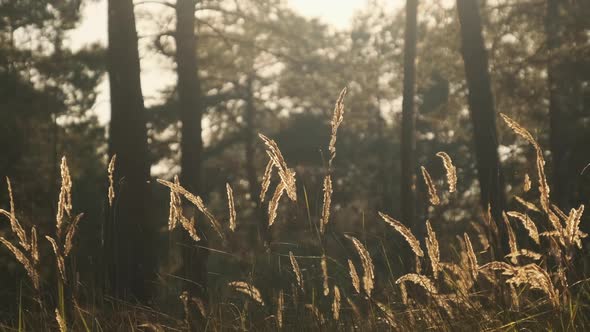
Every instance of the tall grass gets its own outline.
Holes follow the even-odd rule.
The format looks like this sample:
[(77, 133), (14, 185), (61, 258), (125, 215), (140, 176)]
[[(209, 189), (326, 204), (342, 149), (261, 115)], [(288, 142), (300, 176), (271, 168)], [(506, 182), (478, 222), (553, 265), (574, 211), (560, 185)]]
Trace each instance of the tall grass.
[[(71, 326), (86, 330), (101, 330), (108, 326), (123, 330), (139, 328), (156, 331), (173, 330), (247, 330), (306, 329), (417, 330), (421, 329), (452, 330), (541, 328), (567, 330), (587, 327), (588, 282), (578, 274), (574, 262), (586, 235), (580, 228), (584, 205), (566, 212), (551, 203), (550, 190), (545, 174), (545, 162), (541, 148), (528, 131), (506, 115), (500, 114), (506, 125), (535, 149), (538, 198), (528, 200), (515, 196), (523, 210), (505, 211), (503, 220), (493, 220), (488, 210), (481, 222), (473, 223), (474, 233), (457, 234), (454, 244), (458, 250), (451, 256), (439, 243), (444, 226), (439, 221), (423, 220), (427, 236), (421, 241), (405, 224), (382, 212), (377, 214), (390, 227), (391, 237), (411, 250), (411, 270), (399, 275), (376, 273), (373, 255), (385, 257), (388, 265), (395, 264), (396, 254), (387, 251), (375, 252), (368, 243), (351, 234), (337, 234), (327, 228), (339, 220), (332, 220), (333, 170), (338, 130), (344, 119), (345, 88), (337, 100), (331, 123), (331, 136), (327, 146), (330, 153), (323, 183), (323, 202), (320, 219), (313, 221), (308, 213), (309, 220), (316, 226), (317, 244), (307, 249), (308, 255), (297, 256), (290, 250), (288, 254), (272, 253), (290, 263), (278, 265), (278, 271), (265, 278), (263, 270), (253, 271), (247, 278), (222, 282), (220, 287), (210, 287), (211, 300), (205, 302), (184, 292), (178, 295), (184, 309), (184, 317), (175, 317), (146, 308), (128, 305), (127, 315), (123, 317), (103, 311), (87, 323), (88, 312), (78, 304), (74, 295), (64, 296), (64, 286), (73, 271), (67, 272), (65, 261), (74, 248), (73, 240), (82, 215), (74, 215), (71, 197), (72, 184), (65, 157), (61, 165), (62, 184), (57, 209), (55, 234), (45, 236), (53, 248), (60, 292), (54, 322), (42, 322), (65, 332)], [(183, 200), (193, 203), (219, 239), (221, 247), (227, 248), (228, 232), (240, 232), (238, 215), (231, 185), (226, 183), (228, 223), (221, 223), (207, 207), (202, 198), (187, 191), (175, 176), (173, 181), (157, 180), (170, 191), (168, 229), (171, 233), (180, 225), (197, 244), (201, 241), (195, 219), (187, 219), (183, 212)], [(281, 204), (294, 204), (297, 200), (296, 173), (287, 164), (277, 142), (260, 133), (269, 160), (262, 179), (260, 197), (251, 199), (267, 200), (266, 194), (275, 182), (274, 192), (268, 202), (268, 228), (274, 228), (280, 222)], [(0, 210), (10, 223), (13, 241), (0, 236), (0, 240), (24, 268), (34, 288), (39, 291), (39, 258), (36, 227), (27, 233), (17, 219), (12, 196), (11, 183), (7, 180), (11, 211)], [(438, 152), (444, 168), (447, 192), (457, 191), (457, 172), (450, 155)], [(440, 206), (444, 192), (423, 166), (422, 173), (432, 206)], [(347, 256), (328, 252), (328, 236), (349, 240), (341, 246), (353, 248), (356, 254)], [(510, 253), (504, 257), (497, 256), (501, 249), (497, 247), (498, 223), (505, 223)], [(113, 156), (108, 167), (108, 200), (111, 205), (116, 193), (112, 189), (115, 160)], [(521, 225), (532, 242), (519, 239), (513, 229), (514, 224)], [(532, 190), (532, 180), (527, 173), (523, 180), (524, 193)], [(201, 315), (203, 326), (191, 325), (193, 315)], [(67, 317), (67, 306), (74, 307), (79, 314)], [(19, 318), (18, 329), (30, 324)], [(291, 203), (280, 203), (285, 194)], [(279, 277), (271, 283), (256, 282)]]

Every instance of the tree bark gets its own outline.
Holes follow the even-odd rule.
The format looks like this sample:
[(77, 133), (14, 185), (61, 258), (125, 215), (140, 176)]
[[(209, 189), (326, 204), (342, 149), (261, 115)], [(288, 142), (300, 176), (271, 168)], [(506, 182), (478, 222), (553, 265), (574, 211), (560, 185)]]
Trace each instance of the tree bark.
[[(498, 154), (498, 146), (496, 130), (496, 115), (488, 68), (488, 56), (484, 44), (481, 19), (479, 9), (478, 0), (457, 0), (457, 7), (459, 19), (462, 45), (461, 50), (468, 89), (468, 102), (474, 133), (475, 154), (480, 190), (480, 201), (485, 212), (490, 205), (492, 216), (499, 226), (503, 226), (502, 215), (505, 203), (504, 181)], [(502, 240), (507, 237), (501, 236)]]
[(140, 67), (137, 35), (132, 0), (108, 0), (108, 66), (111, 102), (111, 118), (109, 136), (109, 155), (117, 155), (115, 178), (117, 199), (108, 222), (105, 237), (106, 261), (111, 291), (118, 297), (147, 301), (151, 295), (149, 284), (155, 276), (156, 265), (151, 247), (156, 235), (148, 210), (151, 198), (148, 182), (150, 177), (149, 171), (146, 122), (140, 79)]
[(401, 146), (401, 188), (400, 188), (402, 220), (406, 225), (412, 228), (416, 225), (415, 218), (415, 173), (416, 169), (415, 160), (415, 116), (414, 112), (415, 106), (415, 67), (417, 32), (417, 0), (407, 0), (406, 7), (406, 15), (404, 45), (404, 67), (403, 90), (402, 113)]
[[(564, 77), (568, 69), (560, 63), (555, 54), (561, 45), (559, 11), (559, 0), (547, 0), (546, 19), (545, 26), (547, 51), (549, 55), (547, 67), (547, 84), (549, 96), (550, 138), (550, 146), (552, 154), (552, 198), (557, 205), (565, 211), (573, 207), (572, 201), (576, 171), (573, 165), (572, 151), (575, 143), (574, 135), (576, 131), (571, 129), (575, 122), (574, 117), (570, 116), (572, 105), (568, 105), (567, 99), (572, 97), (568, 91)], [(568, 82), (572, 80), (572, 76), (567, 78)]]
[[(198, 195), (202, 195), (201, 171), (203, 146), (201, 121), (204, 107), (202, 102), (200, 81), (198, 76), (197, 47), (197, 37), (195, 31), (195, 12), (196, 0), (178, 0), (176, 6), (176, 32), (175, 36), (176, 44), (177, 85), (180, 113), (180, 119), (182, 124), (181, 135), (181, 168), (180, 181), (191, 192)], [(196, 296), (205, 301), (207, 300), (207, 264), (208, 254), (206, 237), (202, 235), (200, 243), (195, 243), (187, 234), (183, 233), (183, 275), (188, 281), (185, 285), (185, 290), (189, 291), (192, 296)], [(195, 212), (194, 207), (190, 211)]]

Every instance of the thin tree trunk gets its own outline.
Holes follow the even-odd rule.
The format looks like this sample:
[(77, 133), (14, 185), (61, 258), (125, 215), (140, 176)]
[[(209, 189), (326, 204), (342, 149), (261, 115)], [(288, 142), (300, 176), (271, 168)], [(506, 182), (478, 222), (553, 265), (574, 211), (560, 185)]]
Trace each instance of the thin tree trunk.
[[(181, 169), (180, 182), (192, 192), (199, 195), (203, 194), (202, 189), (201, 174), (203, 143), (202, 136), (202, 121), (203, 108), (200, 83), (198, 75), (197, 51), (197, 40), (195, 30), (195, 0), (178, 0), (176, 6), (176, 55), (178, 84), (177, 88), (180, 107), (180, 119), (182, 124), (181, 137)], [(185, 284), (185, 290), (205, 301), (207, 300), (207, 264), (208, 254), (206, 237), (202, 236), (198, 244), (191, 240), (188, 234), (183, 233), (183, 268), (184, 278), (190, 281)]]
[(417, 32), (417, 0), (407, 0), (406, 7), (406, 16), (404, 46), (404, 69), (403, 90), (402, 113), (401, 148), (401, 199), (402, 221), (408, 226), (413, 228), (416, 224), (415, 219), (415, 172), (416, 168), (415, 161), (415, 117), (414, 113), (415, 105), (415, 67)]
[(555, 53), (560, 48), (560, 33), (559, 6), (560, 0), (547, 0), (546, 23), (545, 28), (547, 49), (549, 56), (547, 67), (547, 83), (549, 95), (550, 139), (550, 146), (552, 154), (552, 198), (559, 207), (566, 211), (573, 207), (571, 200), (573, 192), (572, 183), (575, 170), (572, 166), (572, 150), (574, 142), (572, 134), (576, 132), (570, 127), (574, 123), (568, 115), (571, 111), (568, 107), (568, 93), (564, 86), (566, 83), (563, 78), (567, 69), (559, 63)]
[(495, 221), (502, 226), (502, 213), (505, 203), (504, 182), (498, 154), (498, 145), (496, 131), (496, 115), (488, 68), (488, 58), (482, 34), (482, 24), (477, 0), (457, 0), (457, 7), (460, 24), (462, 45), (461, 49), (468, 88), (468, 101), (474, 133), (474, 138), (476, 162), (480, 187), (480, 198), (482, 207), (485, 212), (490, 205), (492, 215)]
[(256, 121), (255, 117), (256, 109), (253, 92), (253, 79), (250, 75), (247, 80), (246, 105), (245, 119), (246, 125), (245, 146), (246, 168), (250, 195), (252, 200), (255, 204), (255, 213), (254, 215), (257, 220), (259, 238), (261, 238), (266, 248), (270, 245), (271, 235), (268, 225), (266, 216), (263, 205), (260, 201), (260, 189), (256, 172), (255, 157), (256, 129)]
[(155, 233), (148, 209), (150, 205), (149, 171), (147, 142), (146, 119), (140, 81), (140, 67), (138, 51), (138, 44), (132, 0), (108, 0), (108, 65), (111, 101), (111, 117), (109, 137), (109, 155), (117, 154), (117, 162), (115, 177), (117, 200), (105, 233), (106, 239), (107, 261), (110, 285), (116, 296), (143, 301), (148, 300), (151, 294), (149, 285), (155, 275), (156, 266), (153, 253), (150, 249), (155, 238)]

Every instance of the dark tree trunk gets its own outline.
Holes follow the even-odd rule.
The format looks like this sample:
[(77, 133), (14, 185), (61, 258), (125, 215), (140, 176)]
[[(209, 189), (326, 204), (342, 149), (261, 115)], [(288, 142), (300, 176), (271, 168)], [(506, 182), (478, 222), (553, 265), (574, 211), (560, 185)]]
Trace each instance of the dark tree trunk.
[(248, 181), (249, 191), (252, 200), (255, 204), (255, 217), (257, 220), (259, 238), (261, 239), (265, 247), (269, 247), (271, 240), (271, 235), (263, 205), (260, 201), (260, 189), (256, 172), (255, 155), (255, 147), (257, 134), (256, 131), (256, 108), (254, 98), (253, 83), (253, 79), (250, 75), (247, 80), (247, 84), (245, 118), (246, 125), (245, 140), (245, 148), (246, 168)]
[(504, 182), (498, 155), (498, 146), (496, 130), (496, 115), (488, 68), (488, 57), (484, 44), (481, 19), (479, 9), (478, 0), (457, 0), (457, 7), (460, 24), (462, 46), (461, 51), (464, 62), (464, 66), (468, 90), (468, 102), (474, 133), (474, 138), (476, 162), (480, 187), (480, 201), (485, 212), (490, 205), (492, 216), (498, 225), (503, 225), (502, 218), (502, 213), (505, 203)]
[[(202, 134), (202, 121), (203, 108), (200, 83), (198, 75), (197, 51), (197, 40), (195, 30), (195, 0), (178, 0), (176, 6), (176, 36), (177, 87), (180, 109), (180, 119), (182, 124), (181, 137), (181, 170), (180, 181), (190, 191), (198, 195), (202, 195), (201, 170), (203, 145)], [(208, 254), (206, 237), (202, 236), (200, 243), (195, 243), (187, 234), (183, 233), (183, 277), (190, 281), (185, 284), (185, 290), (205, 301), (207, 300), (207, 262)], [(192, 213), (196, 212), (193, 206)]]
[(571, 81), (572, 77), (565, 78), (567, 69), (557, 57), (555, 53), (560, 47), (563, 36), (560, 37), (559, 0), (547, 0), (546, 25), (546, 42), (549, 55), (547, 67), (547, 81), (549, 96), (550, 138), (550, 146), (552, 154), (552, 200), (561, 208), (566, 211), (573, 207), (572, 200), (576, 170), (573, 166), (572, 153), (575, 142), (574, 135), (576, 131), (572, 129), (572, 124), (576, 123), (571, 114), (573, 104), (568, 105), (568, 100), (571, 96), (565, 87), (567, 81)]
[(153, 251), (150, 250), (156, 234), (150, 219), (151, 214), (148, 210), (150, 203), (149, 173), (146, 120), (140, 81), (140, 68), (137, 35), (132, 0), (108, 0), (108, 65), (111, 101), (111, 117), (109, 137), (109, 155), (117, 154), (115, 179), (117, 198), (105, 235), (106, 261), (109, 275), (110, 287), (116, 296), (143, 301), (148, 300), (151, 294), (149, 285), (155, 275), (156, 266)]
[(402, 221), (408, 226), (412, 228), (416, 226), (415, 215), (416, 208), (415, 204), (415, 172), (416, 168), (415, 161), (415, 117), (414, 113), (415, 105), (415, 67), (417, 32), (417, 0), (407, 0), (406, 7), (406, 16), (404, 46), (404, 69), (403, 90), (402, 113), (401, 148), (401, 203)]

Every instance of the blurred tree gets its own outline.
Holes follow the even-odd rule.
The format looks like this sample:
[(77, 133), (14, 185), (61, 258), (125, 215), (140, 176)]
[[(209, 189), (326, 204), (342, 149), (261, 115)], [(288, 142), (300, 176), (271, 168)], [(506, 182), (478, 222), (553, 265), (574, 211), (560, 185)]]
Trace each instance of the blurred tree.
[[(176, 13), (176, 29), (175, 33), (176, 49), (175, 58), (177, 66), (177, 83), (178, 103), (181, 125), (181, 140), (180, 144), (181, 164), (180, 182), (190, 191), (198, 195), (203, 193), (201, 178), (203, 142), (202, 135), (202, 116), (204, 112), (204, 105), (201, 95), (201, 85), (198, 73), (197, 53), (197, 37), (195, 33), (195, 12), (196, 0), (178, 0), (175, 7)], [(201, 242), (196, 246), (192, 245), (192, 241), (188, 233), (183, 233), (183, 241), (185, 245), (183, 249), (183, 277), (190, 281), (185, 283), (185, 288), (190, 294), (206, 301), (207, 283), (207, 270), (208, 242), (206, 236), (201, 236)], [(196, 211), (194, 206), (192, 209), (185, 209), (185, 211), (191, 211), (187, 218), (192, 218)]]
[(117, 155), (115, 177), (117, 199), (109, 219), (104, 246), (109, 267), (109, 286), (116, 296), (145, 302), (150, 298), (151, 282), (154, 278), (156, 269), (153, 245), (155, 232), (150, 209), (152, 205), (148, 182), (150, 178), (147, 150), (146, 118), (140, 81), (140, 67), (138, 51), (138, 44), (132, 0), (108, 0), (108, 65), (111, 100), (111, 117), (109, 137), (109, 155)]
[[(101, 221), (104, 168), (102, 156), (105, 146), (105, 134), (93, 110), (97, 96), (96, 89), (104, 74), (104, 51), (96, 44), (73, 47), (70, 34), (79, 22), (84, 1), (0, 1), (0, 102), (0, 140), (3, 144), (3, 156), (0, 160), (0, 176), (11, 178), (19, 221), (27, 228), (36, 225), (40, 238), (53, 233), (55, 226), (55, 208), (58, 198), (59, 180), (59, 161), (62, 156), (67, 156), (72, 175), (74, 211), (86, 211), (80, 233), (84, 239), (83, 244), (65, 263), (80, 266), (80, 274), (83, 278), (93, 274), (95, 258), (99, 241), (99, 229)], [(54, 265), (44, 265), (41, 271), (48, 298), (55, 294), (55, 269)], [(18, 292), (19, 277), (15, 277), (13, 267), (0, 280), (6, 286), (4, 298), (8, 299)], [(41, 262), (54, 262), (54, 258), (45, 240), (40, 241)], [(2, 301), (0, 311), (7, 315), (15, 310), (13, 301)], [(0, 205), (7, 209), (8, 200), (6, 190), (0, 190)], [(6, 258), (2, 249), (0, 259), (6, 265)], [(0, 232), (6, 236), (4, 223)], [(5, 188), (5, 181), (0, 185)]]
[(505, 203), (504, 181), (498, 155), (498, 143), (496, 133), (496, 117), (488, 67), (488, 57), (484, 44), (481, 19), (478, 2), (470, 0), (457, 0), (458, 17), (461, 25), (461, 51), (463, 59), (467, 84), (469, 90), (468, 101), (473, 127), (473, 133), (480, 190), (480, 197), (482, 208), (485, 212), (490, 205), (493, 218), (501, 225), (502, 215)]
[(403, 93), (402, 107), (401, 146), (401, 184), (400, 191), (402, 215), (403, 223), (412, 228), (416, 227), (417, 223), (415, 219), (416, 206), (415, 195), (416, 168), (415, 161), (415, 106), (415, 66), (417, 35), (417, 14), (418, 0), (407, 0), (406, 5), (404, 48), (404, 70)]

